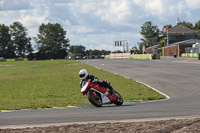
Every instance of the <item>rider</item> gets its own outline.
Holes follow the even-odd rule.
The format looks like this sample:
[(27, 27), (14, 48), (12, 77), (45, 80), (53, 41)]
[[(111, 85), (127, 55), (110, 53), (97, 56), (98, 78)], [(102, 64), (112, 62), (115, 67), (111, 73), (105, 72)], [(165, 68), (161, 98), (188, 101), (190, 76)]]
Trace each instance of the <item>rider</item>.
[(103, 81), (99, 80), (98, 79), (98, 78), (93, 75), (89, 75), (86, 69), (81, 69), (79, 72), (79, 76), (81, 80), (80, 85), (81, 88), (82, 86), (83, 81), (90, 79), (92, 81), (90, 82), (95, 82), (99, 84), (99, 85), (109, 89), (111, 94), (113, 94), (113, 89), (111, 85), (109, 84), (111, 83), (106, 80)]

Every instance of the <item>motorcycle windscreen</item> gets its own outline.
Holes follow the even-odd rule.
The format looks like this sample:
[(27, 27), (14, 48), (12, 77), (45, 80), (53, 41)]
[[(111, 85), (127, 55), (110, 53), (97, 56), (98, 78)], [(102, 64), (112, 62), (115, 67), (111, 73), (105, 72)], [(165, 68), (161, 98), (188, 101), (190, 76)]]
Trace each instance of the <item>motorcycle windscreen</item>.
[(88, 86), (88, 82), (86, 82), (81, 89), (81, 93), (83, 93), (85, 91)]

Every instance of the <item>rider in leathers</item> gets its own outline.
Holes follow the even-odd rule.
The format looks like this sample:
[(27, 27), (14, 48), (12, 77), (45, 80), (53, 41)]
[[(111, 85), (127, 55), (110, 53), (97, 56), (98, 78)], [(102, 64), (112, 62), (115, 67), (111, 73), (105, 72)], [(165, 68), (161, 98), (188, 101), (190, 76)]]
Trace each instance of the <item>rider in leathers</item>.
[(110, 94), (113, 94), (113, 89), (111, 85), (109, 84), (111, 83), (105, 80), (104, 81), (98, 80), (98, 78), (93, 75), (89, 75), (86, 69), (83, 69), (79, 71), (79, 76), (81, 80), (80, 85), (80, 87), (82, 87), (83, 81), (87, 81), (89, 78), (91, 81), (92, 82), (96, 82), (101, 86), (109, 89), (110, 90)]

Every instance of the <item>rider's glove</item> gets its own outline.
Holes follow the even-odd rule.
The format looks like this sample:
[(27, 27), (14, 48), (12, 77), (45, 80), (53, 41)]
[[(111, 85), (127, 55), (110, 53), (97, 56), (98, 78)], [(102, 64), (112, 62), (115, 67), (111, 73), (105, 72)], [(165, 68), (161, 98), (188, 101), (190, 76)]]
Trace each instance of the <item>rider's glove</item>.
[(91, 82), (95, 82), (94, 83), (98, 81), (98, 79), (94, 78), (95, 79)]
[(110, 82), (106, 80), (102, 81), (105, 82), (110, 85)]

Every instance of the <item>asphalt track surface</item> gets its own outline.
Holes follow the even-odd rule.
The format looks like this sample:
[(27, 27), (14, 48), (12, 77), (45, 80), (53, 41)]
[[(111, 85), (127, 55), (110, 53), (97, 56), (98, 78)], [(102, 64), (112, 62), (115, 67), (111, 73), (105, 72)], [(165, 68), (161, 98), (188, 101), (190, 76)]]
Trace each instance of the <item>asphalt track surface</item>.
[(147, 84), (156, 89), (166, 94), (170, 99), (160, 101), (148, 102), (125, 103), (124, 105), (119, 107), (112, 105), (99, 108), (92, 106), (68, 107), (69, 108), (49, 109), (26, 110), (7, 112), (0, 112), (0, 128), (6, 127), (10, 127), (23, 125), (32, 125), (53, 124), (66, 123), (81, 122), (104, 121), (109, 121), (132, 120), (164, 118), (187, 117), (200, 117), (200, 63), (188, 63), (178, 62), (179, 60), (172, 59), (156, 60), (141, 60), (119, 59), (113, 59), (111, 60), (82, 60), (81, 62), (85, 63), (110, 72), (115, 73), (134, 80), (140, 81)]

